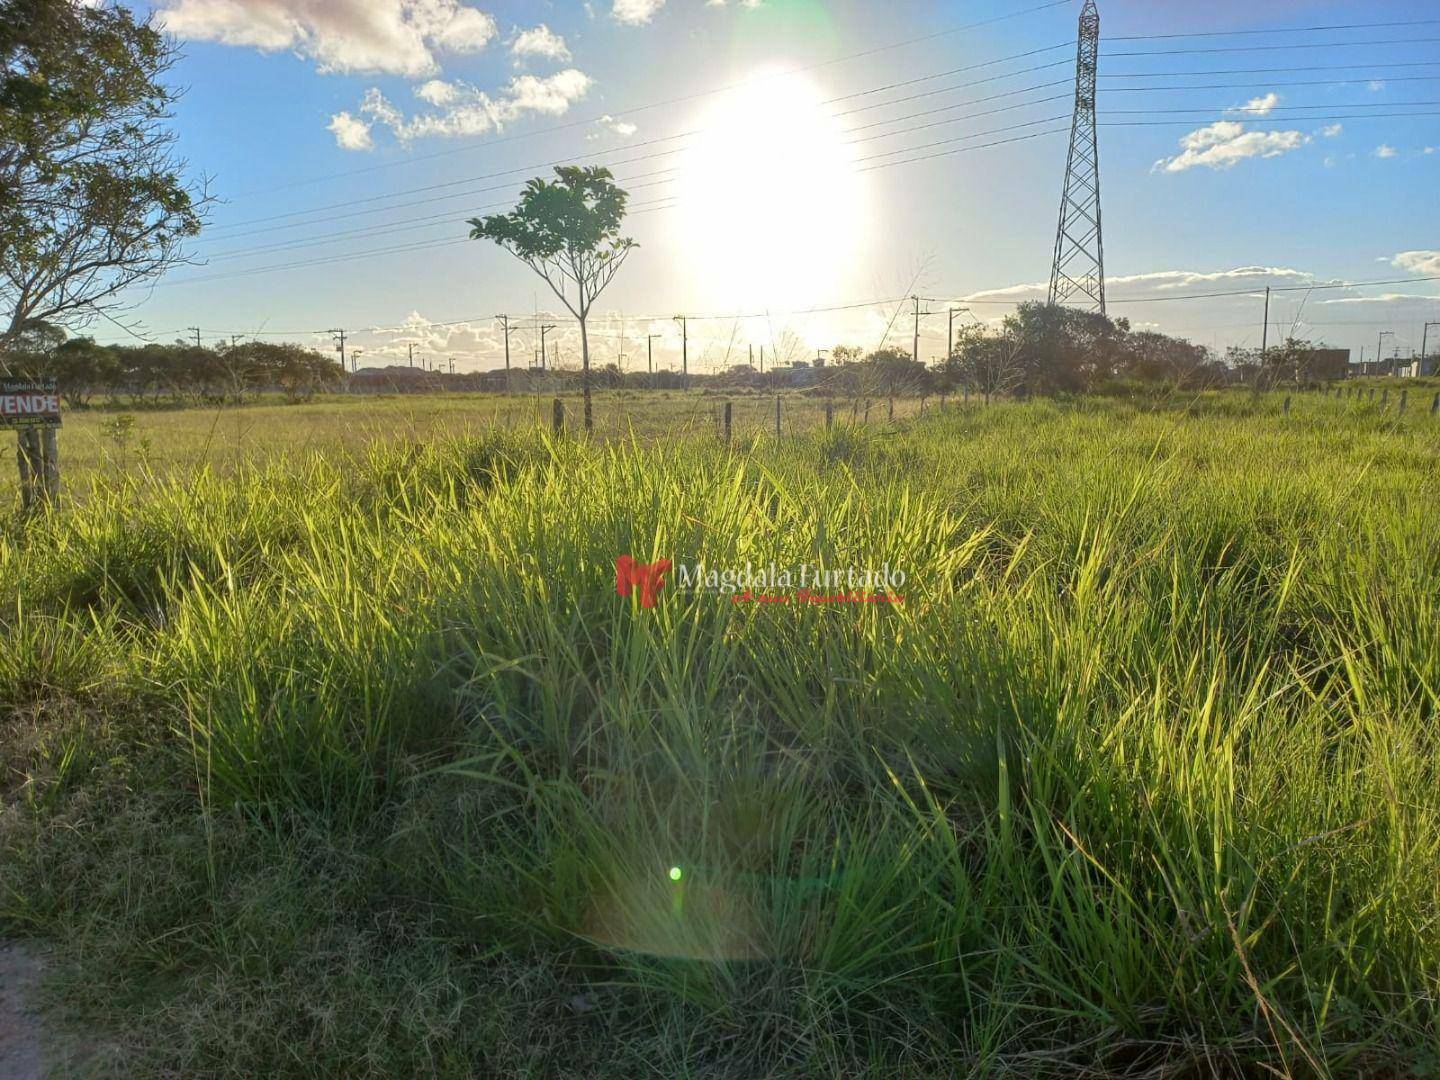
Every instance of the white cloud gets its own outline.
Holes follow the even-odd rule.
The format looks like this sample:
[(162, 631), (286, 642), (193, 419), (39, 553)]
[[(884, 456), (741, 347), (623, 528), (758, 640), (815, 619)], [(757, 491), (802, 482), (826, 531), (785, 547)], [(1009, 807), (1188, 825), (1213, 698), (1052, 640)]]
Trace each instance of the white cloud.
[(1373, 80), (1368, 83), (1368, 89), (1372, 92), (1378, 92), (1384, 89), (1386, 85), (1383, 80)]
[(1396, 157), (1398, 152), (1392, 147), (1382, 142), (1372, 153), (1376, 158), (1387, 159)]
[(1326, 138), (1334, 138), (1341, 134), (1343, 130), (1343, 125), (1339, 123), (1335, 123), (1326, 126), (1321, 129), (1320, 134)]
[(417, 78), (438, 72), (437, 51), (468, 53), (481, 50), (497, 35), (496, 21), (485, 12), (454, 0), (171, 0), (156, 13), (163, 28), (179, 37), (275, 52), (287, 49), (316, 62), (320, 72), (376, 72)]
[(1179, 155), (1157, 161), (1152, 171), (1178, 172), (1201, 166), (1216, 170), (1231, 168), (1241, 160), (1254, 157), (1271, 158), (1280, 156), (1307, 143), (1310, 137), (1298, 131), (1247, 131), (1243, 123), (1236, 121), (1220, 121), (1184, 135), (1179, 141), (1182, 151)]
[(528, 114), (559, 116), (585, 96), (592, 84), (591, 77), (572, 67), (545, 78), (528, 75), (517, 76), (500, 92), (492, 94), (461, 82), (432, 81), (417, 88), (417, 96), (436, 107), (438, 111), (407, 116), (375, 87), (367, 91), (359, 107), (361, 115), (390, 129), (402, 143), (426, 137), (457, 137), (482, 135), (498, 130)]
[(1397, 253), (1390, 261), (1395, 267), (1421, 275), (1440, 275), (1440, 250), (1414, 250)]
[[(1131, 297), (1161, 296), (1168, 293), (1212, 289), (1217, 286), (1235, 287), (1263, 292), (1264, 286), (1305, 285), (1314, 281), (1314, 275), (1293, 268), (1256, 266), (1243, 266), (1225, 270), (1209, 272), (1182, 270), (1166, 270), (1137, 274), (1106, 277), (1106, 288)], [(957, 299), (962, 301), (995, 300), (1017, 301), (1045, 300), (1048, 294), (1048, 282), (1036, 282), (977, 292)]]
[(525, 30), (517, 34), (511, 44), (510, 51), (517, 64), (522, 63), (525, 58), (534, 56), (559, 62), (571, 60), (571, 53), (563, 37), (550, 30), (546, 24), (542, 23), (531, 29)]
[(1428, 146), (1423, 149), (1423, 153), (1426, 155), (1433, 155), (1440, 151), (1440, 147)]
[(586, 135), (587, 140), (596, 140), (607, 134), (615, 135), (624, 138), (634, 135), (638, 129), (634, 123), (617, 119), (609, 115), (605, 115), (594, 122), (600, 130), (594, 131)]
[(1323, 164), (1325, 168), (1329, 169), (1334, 167), (1336, 163), (1336, 160), (1333, 155), (1328, 155), (1323, 160)]
[(343, 111), (333, 116), (328, 128), (335, 136), (337, 145), (343, 149), (354, 151), (367, 151), (374, 148), (370, 130), (370, 124), (355, 117), (347, 111)]
[(1227, 111), (1262, 117), (1268, 115), (1280, 102), (1280, 95), (1272, 91), (1262, 96), (1251, 99), (1244, 105), (1233, 108)]
[(438, 79), (432, 79), (414, 88), (415, 96), (432, 105), (442, 107), (452, 103), (460, 96), (462, 90), (454, 84)]
[[(1110, 317), (1128, 316), (1134, 325), (1145, 325), (1223, 350), (1228, 344), (1260, 345), (1264, 288), (1272, 286), (1272, 337), (1276, 325), (1305, 339), (1353, 349), (1356, 358), (1362, 343), (1374, 347), (1374, 320), (1391, 319), (1398, 325), (1433, 316), (1438, 296), (1404, 292), (1377, 295), (1371, 290), (1346, 287), (1341, 280), (1292, 267), (1251, 265), (1213, 271), (1173, 269), (1106, 277), (1107, 299), (1114, 304)], [(1049, 289), (1046, 281), (1034, 281), (953, 298), (958, 305), (972, 305), (977, 318), (992, 324), (1022, 301), (1045, 301)], [(1440, 273), (1440, 251), (1403, 252), (1393, 257), (1397, 266)]]
[(665, 0), (613, 0), (612, 17), (618, 22), (629, 25), (642, 25), (648, 23), (664, 5)]

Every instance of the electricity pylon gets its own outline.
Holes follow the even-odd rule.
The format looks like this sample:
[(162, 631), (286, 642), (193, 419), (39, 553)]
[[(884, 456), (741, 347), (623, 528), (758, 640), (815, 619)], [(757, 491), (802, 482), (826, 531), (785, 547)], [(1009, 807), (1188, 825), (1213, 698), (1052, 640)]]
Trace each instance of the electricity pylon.
[(1103, 249), (1096, 116), (1096, 81), (1100, 22), (1095, 0), (1086, 0), (1079, 20), (1074, 109), (1064, 188), (1059, 216), (1048, 299), (1050, 304), (1067, 304), (1105, 313)]

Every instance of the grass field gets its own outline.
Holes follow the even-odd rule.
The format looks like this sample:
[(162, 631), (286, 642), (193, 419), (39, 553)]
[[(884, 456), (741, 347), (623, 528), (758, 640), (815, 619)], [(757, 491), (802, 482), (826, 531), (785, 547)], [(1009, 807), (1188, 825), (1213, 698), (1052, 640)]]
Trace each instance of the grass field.
[[(221, 473), (288, 453), (341, 450), (383, 439), (425, 440), (446, 436), (477, 436), (501, 430), (519, 432), (551, 427), (553, 392), (507, 395), (467, 393), (436, 395), (324, 395), (305, 403), (287, 404), (271, 398), (211, 408), (148, 407), (120, 401), (65, 414), (61, 448), (64, 473), (71, 486), (83, 486), (93, 473), (148, 468), (161, 472), (207, 464)], [(715, 434), (718, 406), (732, 402), (732, 432), (736, 437), (774, 432), (775, 395), (748, 393), (619, 392), (596, 393), (596, 435), (605, 439)], [(782, 396), (782, 433), (802, 430), (823, 424), (826, 399), (787, 391)], [(863, 420), (866, 401), (836, 398), (831, 403), (839, 420)], [(579, 431), (582, 414), (579, 394), (563, 394), (567, 428)], [(16, 471), (0, 469), (0, 501), (15, 499)], [(900, 397), (895, 404), (896, 419), (912, 418), (922, 409), (919, 400)], [(869, 400), (869, 418), (874, 425), (887, 418), (887, 400)]]
[[(104, 434), (105, 413), (69, 419), (62, 446), (72, 498), (52, 513), (9, 525), (0, 545), (0, 935), (54, 942), (56, 1015), (103, 1037), (104, 1059), (120, 1075), (550, 1076), (1435, 1075), (1440, 1067), (1440, 422), (1415, 402), (1403, 417), (1357, 401), (1234, 394), (1144, 410), (1110, 400), (952, 408), (895, 424), (801, 423), (783, 439), (766, 434), (762, 399), (728, 448), (713, 436), (707, 399), (599, 399), (602, 440), (551, 440), (537, 427), (548, 402), (407, 399), (138, 415), (150, 458)], [(711, 565), (890, 567), (904, 572), (903, 604), (745, 603), (668, 584), (651, 610), (615, 594), (616, 556)]]

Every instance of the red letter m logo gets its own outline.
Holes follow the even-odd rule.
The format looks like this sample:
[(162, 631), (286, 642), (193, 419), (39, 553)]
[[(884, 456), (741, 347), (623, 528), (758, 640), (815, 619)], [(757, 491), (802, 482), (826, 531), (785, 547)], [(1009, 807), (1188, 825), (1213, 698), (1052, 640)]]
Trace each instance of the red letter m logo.
[(659, 591), (665, 585), (664, 576), (672, 567), (672, 560), (664, 559), (649, 564), (639, 563), (631, 556), (625, 555), (616, 558), (616, 590), (621, 597), (630, 597), (633, 590), (638, 589), (641, 607), (648, 609), (654, 607)]

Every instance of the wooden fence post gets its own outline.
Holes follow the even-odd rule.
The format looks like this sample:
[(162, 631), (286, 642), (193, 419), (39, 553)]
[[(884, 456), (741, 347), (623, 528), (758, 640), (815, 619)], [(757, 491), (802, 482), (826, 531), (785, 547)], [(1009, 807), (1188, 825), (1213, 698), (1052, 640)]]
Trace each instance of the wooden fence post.
[(775, 401), (775, 433), (777, 438), (781, 436), (782, 431), (781, 420), (781, 396), (777, 395)]
[(732, 433), (732, 402), (726, 401), (723, 406), (723, 437), (728, 446), (731, 441)]
[(863, 422), (868, 425), (871, 405), (871, 402), (867, 399), (864, 406), (864, 418)]
[(1382, 390), (1381, 405), (1381, 410), (1385, 409), (1388, 405), (1389, 392), (1389, 388), (1387, 387)]
[(37, 432), (43, 465), (43, 476), (42, 491), (45, 502), (52, 502), (58, 499), (60, 487), (60, 470), (57, 429), (53, 427), (44, 427)]
[(834, 408), (832, 402), (827, 401), (825, 408), (825, 425), (827, 429), (832, 428), (834, 423)]
[(1402, 389), (1400, 395), (1398, 406), (1398, 411), (1400, 414), (1404, 414), (1407, 408), (1408, 400), (1408, 389)]
[(552, 429), (554, 434), (558, 436), (563, 434), (565, 425), (565, 410), (563, 402), (559, 397), (553, 398), (552, 411)]
[(1287, 394), (1284, 400), (1283, 409), (1283, 414), (1288, 417), (1291, 409), (1291, 396)]
[(893, 394), (891, 394), (888, 399), (887, 418), (890, 422), (894, 420), (894, 409), (895, 399)]
[(1433, 417), (1438, 413), (1440, 413), (1440, 392), (1437, 392), (1432, 400), (1430, 412)]

